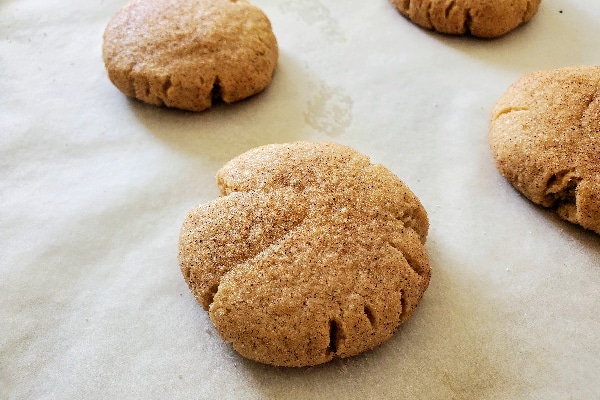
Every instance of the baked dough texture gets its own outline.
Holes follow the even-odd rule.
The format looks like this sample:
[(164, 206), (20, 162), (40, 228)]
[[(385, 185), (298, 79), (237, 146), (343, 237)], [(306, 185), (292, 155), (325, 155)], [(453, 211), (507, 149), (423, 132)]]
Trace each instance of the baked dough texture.
[(533, 202), (555, 210), (561, 218), (600, 233), (600, 66), (580, 66), (532, 73), (523, 77), (515, 83), (501, 96), (492, 113), (490, 131), (490, 145), (498, 170), (514, 187)]
[(493, 38), (501, 36), (511, 31), (532, 19), (539, 7), (541, 0), (390, 0), (393, 5), (406, 17), (414, 23), (424, 28), (446, 34), (459, 35), (469, 34), (481, 38)]
[(297, 367), (320, 364), (337, 357), (348, 357), (373, 348), (391, 337), (399, 325), (412, 315), (429, 283), (431, 272), (424, 246), (428, 229), (427, 214), (420, 202), (404, 183), (383, 166), (371, 164), (369, 158), (348, 147), (331, 143), (298, 142), (263, 146), (249, 151), (228, 162), (216, 175), (222, 196), (211, 202), (197, 206), (189, 214), (182, 227), (179, 244), (179, 261), (182, 273), (196, 299), (207, 311), (220, 336), (244, 357), (271, 365)]
[(133, 0), (116, 13), (104, 30), (103, 59), (110, 79), (115, 86), (128, 96), (155, 105), (198, 111), (210, 108), (215, 99), (230, 103), (249, 97), (263, 90), (270, 83), (278, 58), (278, 46), (269, 20), (261, 10), (244, 0)]

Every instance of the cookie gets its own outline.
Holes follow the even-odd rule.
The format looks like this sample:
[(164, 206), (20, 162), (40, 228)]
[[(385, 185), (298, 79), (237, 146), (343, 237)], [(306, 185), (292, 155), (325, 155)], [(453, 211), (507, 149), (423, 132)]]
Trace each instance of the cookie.
[(556, 211), (561, 218), (600, 234), (600, 66), (583, 66), (536, 72), (523, 77), (515, 83), (501, 96), (492, 113), (490, 131), (490, 144), (498, 170), (515, 188), (533, 202)]
[(348, 357), (373, 348), (391, 337), (399, 325), (411, 317), (429, 283), (431, 272), (424, 246), (429, 226), (426, 212), (419, 200), (402, 181), (383, 166), (370, 163), (369, 158), (348, 147), (331, 143), (298, 142), (263, 146), (249, 151), (228, 162), (216, 175), (222, 196), (191, 211), (182, 226), (179, 243), (179, 261), (182, 273), (191, 291), (208, 314), (220, 336), (244, 357), (271, 365), (297, 367), (321, 364), (337, 357)]
[(542, 0), (390, 0), (400, 13), (417, 25), (443, 34), (460, 35), (468, 34), (482, 38), (493, 38), (501, 36), (513, 30), (524, 23), (528, 22), (536, 13)]
[(217, 100), (227, 103), (236, 102), (260, 92), (270, 83), (278, 58), (278, 46), (270, 22), (262, 11), (244, 0), (133, 0), (116, 13), (104, 31), (103, 58), (108, 75), (113, 84), (126, 95), (150, 104), (195, 111), (206, 110)]

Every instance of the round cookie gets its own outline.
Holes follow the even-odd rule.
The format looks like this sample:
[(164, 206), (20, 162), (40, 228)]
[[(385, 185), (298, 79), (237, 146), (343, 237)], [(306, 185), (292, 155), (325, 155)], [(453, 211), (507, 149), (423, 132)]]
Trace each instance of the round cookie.
[(383, 166), (370, 163), (369, 158), (348, 147), (331, 143), (298, 142), (263, 146), (249, 151), (228, 162), (216, 175), (222, 196), (211, 202), (197, 206), (189, 214), (182, 227), (179, 244), (179, 261), (182, 273), (196, 299), (207, 311), (220, 336), (244, 357), (272, 365), (300, 367), (324, 363), (336, 357), (348, 357), (373, 348), (391, 337), (399, 325), (411, 316), (428, 286), (431, 272), (424, 246), (428, 229), (428, 219), (425, 209), (405, 184)]
[(600, 233), (600, 66), (583, 66), (536, 72), (525, 76), (516, 82), (501, 96), (492, 113), (490, 131), (490, 144), (498, 170), (514, 187), (533, 202), (555, 210), (561, 218)]
[(414, 23), (424, 28), (446, 34), (459, 35), (469, 34), (481, 38), (493, 38), (501, 36), (509, 32), (534, 17), (542, 0), (390, 0), (393, 5), (406, 17)]
[(278, 46), (270, 22), (262, 11), (244, 0), (133, 0), (116, 13), (108, 24), (104, 33), (103, 58), (110, 79), (115, 86), (128, 96), (155, 105), (198, 111), (209, 108), (216, 99), (231, 103), (248, 97), (261, 91), (270, 83), (278, 58)]

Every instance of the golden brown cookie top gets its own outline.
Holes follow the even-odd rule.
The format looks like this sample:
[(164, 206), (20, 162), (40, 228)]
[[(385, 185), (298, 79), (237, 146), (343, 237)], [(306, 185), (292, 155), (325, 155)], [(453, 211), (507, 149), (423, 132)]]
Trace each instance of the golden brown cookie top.
[(536, 13), (542, 0), (390, 0), (393, 5), (406, 17), (419, 26), (445, 34), (460, 35), (468, 34), (483, 38), (493, 38), (501, 36), (513, 30), (524, 23), (528, 22)]
[(562, 218), (600, 233), (600, 66), (582, 66), (565, 68), (549, 71), (540, 71), (525, 76), (512, 85), (500, 98), (492, 113), (490, 132), (490, 143), (498, 169), (518, 190), (535, 203), (555, 209)]
[(210, 107), (214, 99), (221, 99), (227, 103), (238, 101), (261, 91), (269, 84), (278, 59), (278, 47), (270, 22), (261, 10), (244, 0), (133, 0), (115, 14), (104, 32), (103, 56), (110, 80), (125, 94), (151, 104), (199, 111)]
[(180, 238), (179, 257), (182, 272), (193, 293), (209, 314), (219, 334), (245, 357), (273, 365), (302, 366), (319, 364), (337, 357), (351, 356), (374, 347), (391, 337), (398, 325), (410, 318), (428, 285), (431, 270), (423, 247), (428, 229), (427, 215), (419, 200), (396, 176), (382, 166), (371, 164), (367, 157), (347, 147), (331, 143), (298, 143), (259, 147), (228, 162), (216, 175), (223, 197), (193, 209), (183, 225)]

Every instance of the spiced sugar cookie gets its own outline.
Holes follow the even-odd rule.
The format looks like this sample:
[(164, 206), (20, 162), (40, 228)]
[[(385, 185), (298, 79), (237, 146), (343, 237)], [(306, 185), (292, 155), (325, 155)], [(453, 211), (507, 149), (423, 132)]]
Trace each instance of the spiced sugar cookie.
[(383, 166), (372, 164), (367, 157), (350, 148), (332, 143), (294, 143), (263, 146), (240, 155), (225, 165), (216, 175), (222, 196), (211, 202), (199, 205), (190, 212), (182, 227), (179, 245), (179, 261), (182, 273), (196, 299), (208, 313), (220, 336), (244, 357), (272, 365), (297, 367), (320, 364), (337, 357), (348, 357), (370, 349), (389, 339), (398, 327), (412, 315), (428, 285), (431, 272), (424, 246), (428, 229), (427, 215), (419, 200), (402, 181)]
[(103, 59), (110, 79), (115, 86), (128, 96), (155, 105), (198, 111), (208, 109), (216, 99), (231, 103), (251, 96), (261, 91), (270, 83), (278, 58), (278, 46), (270, 22), (262, 11), (245, 0), (133, 0), (116, 13), (105, 29), (103, 47)]
[(563, 219), (600, 233), (600, 66), (580, 66), (532, 73), (523, 77), (515, 83), (501, 96), (492, 113), (490, 131), (490, 144), (498, 170), (514, 187), (533, 202), (552, 209)]
[(469, 34), (473, 36), (484, 38), (493, 38), (501, 36), (511, 31), (530, 20), (536, 13), (542, 0), (390, 0), (400, 13), (417, 25), (443, 34), (460, 35)]

